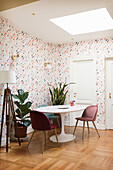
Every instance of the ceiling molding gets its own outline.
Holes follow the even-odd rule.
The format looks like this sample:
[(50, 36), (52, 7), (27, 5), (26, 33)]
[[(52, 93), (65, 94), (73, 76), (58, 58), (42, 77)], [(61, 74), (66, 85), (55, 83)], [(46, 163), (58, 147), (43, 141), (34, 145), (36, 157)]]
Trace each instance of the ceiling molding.
[(27, 4), (37, 1), (40, 1), (38, 0), (0, 0), (0, 12), (5, 10), (13, 8)]

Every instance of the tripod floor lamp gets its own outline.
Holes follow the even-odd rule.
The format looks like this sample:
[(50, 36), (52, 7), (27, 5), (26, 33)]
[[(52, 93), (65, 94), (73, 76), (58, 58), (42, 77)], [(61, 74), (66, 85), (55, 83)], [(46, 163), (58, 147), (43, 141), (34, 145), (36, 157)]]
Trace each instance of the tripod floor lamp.
[(0, 146), (1, 148), (2, 140), (3, 130), (4, 120), (6, 117), (6, 152), (8, 152), (8, 145), (9, 129), (10, 118), (11, 112), (13, 116), (13, 120), (16, 120), (15, 117), (14, 107), (11, 94), (11, 90), (9, 89), (8, 84), (14, 84), (16, 83), (16, 79), (15, 72), (11, 70), (7, 71), (0, 71), (0, 84), (6, 84), (7, 86), (7, 87), (4, 91), (3, 103), (3, 107), (1, 121), (0, 137)]

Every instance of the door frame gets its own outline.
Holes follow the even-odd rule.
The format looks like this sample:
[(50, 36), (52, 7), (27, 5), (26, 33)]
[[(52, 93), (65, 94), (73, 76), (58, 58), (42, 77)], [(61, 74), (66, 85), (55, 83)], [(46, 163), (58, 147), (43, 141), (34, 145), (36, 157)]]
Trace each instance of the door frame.
[[(71, 57), (70, 60), (70, 82), (73, 82), (73, 76), (74, 66), (74, 62), (76, 62), (83, 61), (81, 62), (85, 61), (83, 62), (88, 61), (92, 61), (94, 64), (94, 82), (95, 82), (94, 86), (94, 90), (95, 92), (93, 98), (93, 103), (87, 103), (87, 105), (90, 104), (88, 105), (95, 104), (96, 104), (96, 58), (90, 57), (91, 58), (85, 57)], [(70, 89), (70, 99), (71, 101), (73, 97), (73, 93), (71, 92), (74, 90), (73, 87), (74, 89), (73, 85)], [(82, 123), (83, 122), (79, 122), (78, 126), (83, 126)], [(72, 126), (71, 118), (71, 114), (70, 117), (70, 126)], [(92, 125), (92, 123), (89, 123), (89, 126), (93, 128), (94, 128)], [(83, 112), (79, 113), (82, 114), (82, 113)]]
[(110, 117), (108, 118), (106, 113), (107, 109), (106, 104), (107, 106), (107, 101), (106, 103), (107, 99), (107, 94), (106, 96), (107, 90), (107, 86), (106, 88), (107, 82), (106, 78), (107, 72), (106, 68), (107, 62), (108, 61), (113, 61), (113, 57), (108, 57), (104, 59), (105, 69), (105, 83), (104, 81), (105, 85), (105, 129), (111, 129), (110, 126)]

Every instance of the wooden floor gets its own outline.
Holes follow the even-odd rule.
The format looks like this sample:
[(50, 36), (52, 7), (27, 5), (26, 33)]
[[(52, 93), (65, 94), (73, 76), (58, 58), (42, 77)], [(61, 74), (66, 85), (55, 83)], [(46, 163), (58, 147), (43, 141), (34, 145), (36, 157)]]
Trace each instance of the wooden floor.
[[(30, 145), (28, 151), (26, 148), (27, 142), (22, 143), (21, 147), (20, 145), (19, 147), (17, 143), (12, 143), (8, 153), (6, 153), (4, 148), (0, 148), (0, 170), (31, 170), (29, 169), (36, 170), (60, 170), (93, 170), (113, 170), (113, 132), (112, 130), (108, 130), (104, 131), (100, 130), (99, 131), (101, 137), (99, 139), (98, 137), (95, 131), (96, 130), (91, 129), (89, 137), (88, 136), (87, 130), (85, 127), (85, 137), (83, 141), (82, 138), (82, 128), (78, 127), (76, 133), (76, 137), (77, 135), (76, 141), (72, 141), (67, 143), (60, 144), (59, 148), (55, 143), (53, 143), (48, 140), (47, 146), (45, 147), (44, 154), (41, 154), (41, 136), (39, 133), (35, 134), (35, 135)], [(66, 132), (70, 133), (74, 132), (72, 127), (66, 127)]]

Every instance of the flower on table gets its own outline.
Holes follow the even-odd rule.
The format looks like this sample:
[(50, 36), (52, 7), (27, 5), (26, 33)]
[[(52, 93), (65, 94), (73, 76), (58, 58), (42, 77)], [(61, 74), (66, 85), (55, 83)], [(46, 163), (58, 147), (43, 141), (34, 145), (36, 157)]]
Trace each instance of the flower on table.
[(71, 100), (69, 103), (71, 104), (75, 102), (75, 100)]

